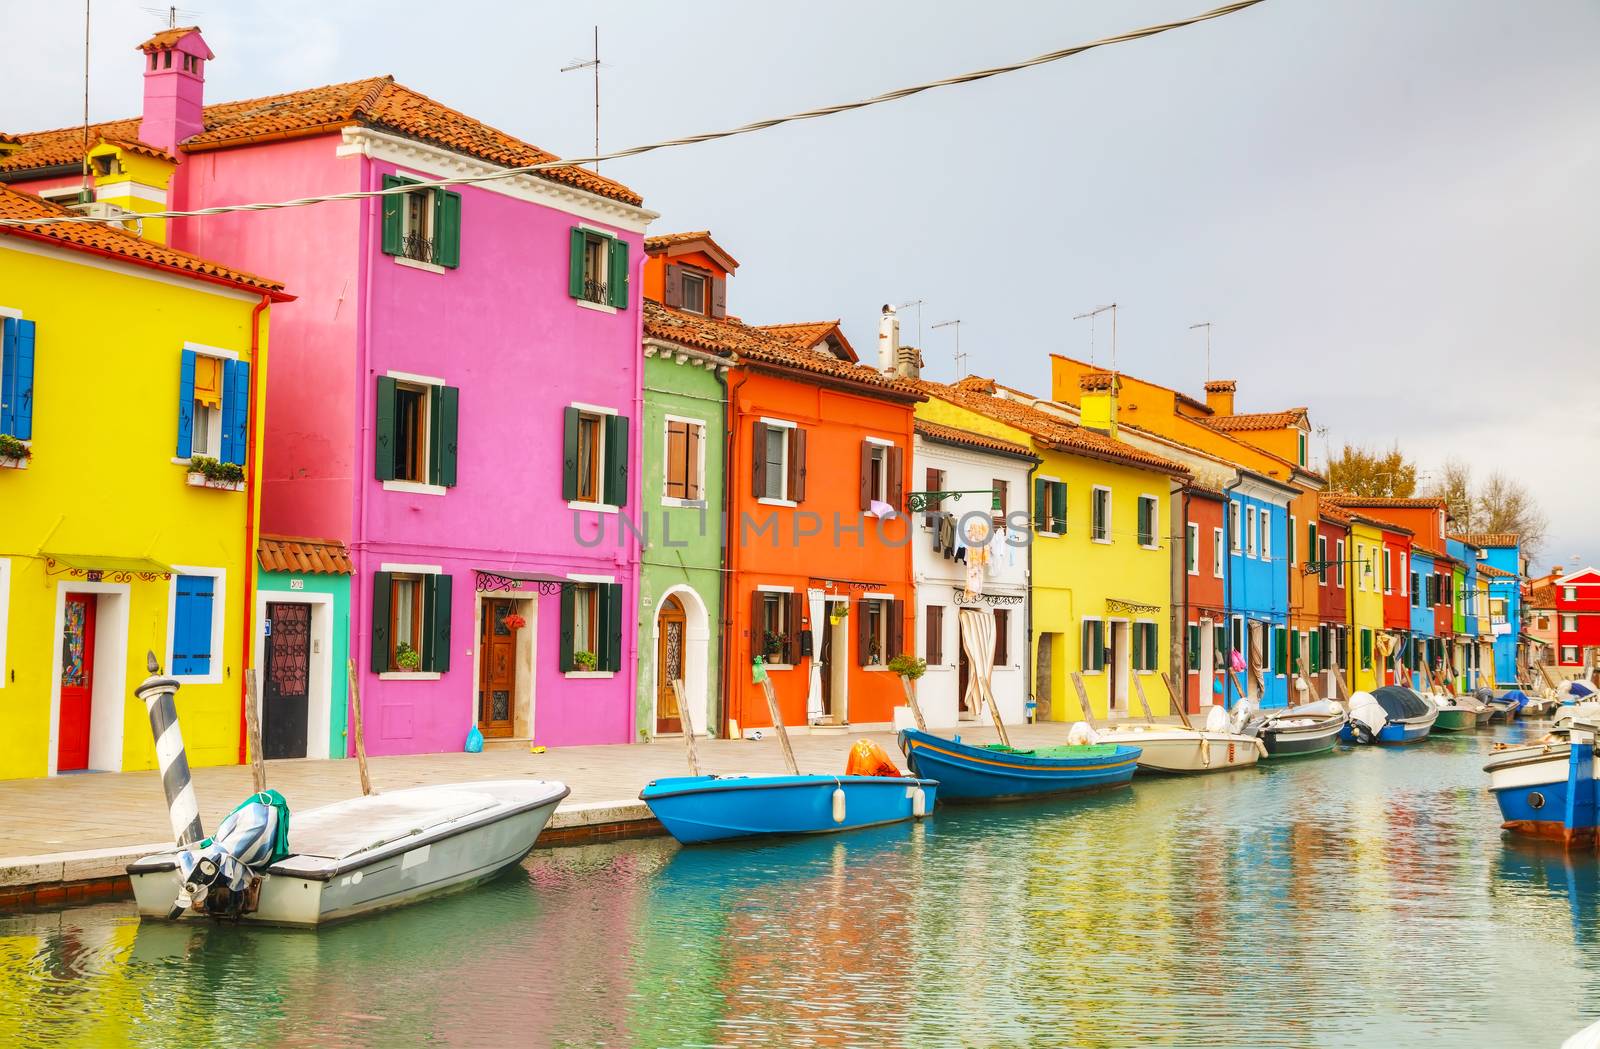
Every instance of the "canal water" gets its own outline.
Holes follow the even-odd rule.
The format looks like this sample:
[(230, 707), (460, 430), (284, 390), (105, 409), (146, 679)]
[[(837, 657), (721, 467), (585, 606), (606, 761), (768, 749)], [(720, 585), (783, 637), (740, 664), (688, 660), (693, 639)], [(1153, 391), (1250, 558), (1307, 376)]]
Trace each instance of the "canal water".
[(1505, 844), (1481, 768), (1493, 737), (1486, 731), (1397, 751), (1371, 748), (1199, 779), (1144, 780), (1116, 793), (1058, 803), (941, 809), (930, 821), (830, 838), (684, 850), (664, 839), (537, 851), (517, 870), (481, 889), (317, 932), (140, 924), (127, 902), (0, 918), (0, 1043), (8, 1046), (789, 1045), (1553, 1046), (1600, 1015), (1596, 863)]

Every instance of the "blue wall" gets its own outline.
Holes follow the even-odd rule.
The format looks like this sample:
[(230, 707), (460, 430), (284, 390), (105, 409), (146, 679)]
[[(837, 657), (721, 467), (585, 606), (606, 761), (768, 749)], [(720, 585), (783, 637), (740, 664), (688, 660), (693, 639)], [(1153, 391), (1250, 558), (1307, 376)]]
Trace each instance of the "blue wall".
[(1411, 628), (1413, 636), (1433, 637), (1434, 633), (1434, 608), (1423, 603), (1426, 599), (1427, 587), (1427, 579), (1435, 570), (1435, 564), (1429, 555), (1419, 552), (1414, 548), (1412, 552), (1410, 571), (1416, 573), (1415, 587), (1409, 579), (1407, 584), (1410, 589), (1409, 601), (1414, 602), (1410, 608)]
[[(1235, 635), (1231, 620), (1239, 616), (1247, 624), (1240, 628), (1248, 658), (1248, 622), (1264, 623), (1263, 649), (1265, 660), (1263, 675), (1266, 689), (1260, 705), (1265, 708), (1287, 706), (1287, 667), (1277, 666), (1276, 631), (1287, 627), (1288, 582), (1288, 494), (1274, 501), (1235, 490), (1229, 497), (1232, 505), (1237, 507), (1237, 519), (1246, 533), (1254, 509), (1258, 536), (1262, 531), (1262, 514), (1267, 515), (1269, 541), (1264, 544), (1258, 541), (1253, 550), (1245, 535), (1235, 544), (1232, 510), (1227, 525), (1229, 550), (1225, 582), (1225, 605), (1230, 618), (1229, 640)], [(1227, 698), (1229, 707), (1239, 697), (1230, 675)]]
[(1522, 620), (1521, 596), (1517, 575), (1520, 570), (1520, 548), (1516, 546), (1486, 547), (1488, 565), (1512, 574), (1512, 578), (1491, 578), (1489, 588), (1491, 602), (1498, 598), (1506, 598), (1509, 631), (1494, 637), (1495, 677), (1501, 688), (1516, 680), (1516, 648)]

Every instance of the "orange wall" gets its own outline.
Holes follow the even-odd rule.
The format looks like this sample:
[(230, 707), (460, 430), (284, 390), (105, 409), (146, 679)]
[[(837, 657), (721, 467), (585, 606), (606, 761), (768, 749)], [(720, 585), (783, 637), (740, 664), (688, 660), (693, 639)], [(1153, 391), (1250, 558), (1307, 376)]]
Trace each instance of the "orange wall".
[[(729, 373), (730, 410), (733, 444), (728, 460), (730, 593), (726, 603), (729, 716), (743, 729), (771, 725), (761, 687), (752, 682), (752, 657), (761, 644), (760, 625), (751, 622), (752, 593), (761, 585), (793, 587), (801, 595), (811, 586), (850, 597), (847, 708), (851, 723), (888, 722), (905, 699), (897, 676), (857, 665), (856, 626), (861, 590), (852, 590), (847, 581), (871, 582), (871, 592), (889, 594), (899, 601), (905, 650), (915, 652), (909, 523), (904, 514), (885, 523), (864, 515), (859, 506), (860, 447), (867, 435), (891, 441), (902, 450), (901, 484), (911, 491), (913, 402), (884, 399), (740, 367)], [(760, 504), (753, 490), (753, 423), (763, 417), (791, 421), (807, 431), (805, 499), (795, 508)], [(769, 673), (787, 725), (805, 725), (811, 659), (803, 656), (795, 667)], [(757, 534), (743, 524), (747, 518), (759, 523), (774, 522), (778, 530)], [(801, 622), (791, 628), (810, 629), (808, 608)], [(861, 534), (843, 531), (860, 526)]]
[(664, 302), (665, 268), (669, 261), (674, 265), (685, 264), (706, 270), (718, 277), (727, 277), (728, 273), (705, 253), (699, 251), (687, 252), (669, 257), (665, 251), (648, 254), (643, 275), (643, 297), (657, 302)]

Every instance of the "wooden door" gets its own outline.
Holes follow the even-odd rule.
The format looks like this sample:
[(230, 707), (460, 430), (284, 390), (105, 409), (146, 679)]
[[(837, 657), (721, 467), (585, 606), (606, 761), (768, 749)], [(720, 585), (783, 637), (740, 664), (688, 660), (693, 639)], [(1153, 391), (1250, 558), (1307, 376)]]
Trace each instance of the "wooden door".
[(87, 769), (91, 726), (96, 600), (94, 594), (68, 593), (65, 597), (63, 614), (57, 769), (63, 771)]
[(825, 617), (826, 621), (820, 631), (821, 635), (820, 650), (815, 656), (820, 668), (821, 698), (824, 715), (831, 719), (833, 714), (833, 682), (834, 670), (833, 661), (834, 637), (841, 627), (831, 622), (831, 611), (835, 606), (833, 602), (825, 602), (825, 607), (830, 611)]
[(684, 679), (685, 612), (676, 596), (668, 596), (662, 604), (659, 611), (656, 668), (656, 734), (679, 733), (683, 731), (680, 709), (672, 685), (675, 680), (682, 689)]
[(265, 759), (302, 758), (307, 757), (309, 692), (311, 606), (306, 603), (268, 603), (266, 611), (270, 632), (266, 639), (262, 696), (262, 754)]
[(516, 632), (506, 621), (514, 612), (514, 602), (507, 599), (486, 599), (484, 603), (479, 650), (479, 706), (478, 727), (485, 737), (510, 737), (513, 733), (513, 707), (516, 679)]

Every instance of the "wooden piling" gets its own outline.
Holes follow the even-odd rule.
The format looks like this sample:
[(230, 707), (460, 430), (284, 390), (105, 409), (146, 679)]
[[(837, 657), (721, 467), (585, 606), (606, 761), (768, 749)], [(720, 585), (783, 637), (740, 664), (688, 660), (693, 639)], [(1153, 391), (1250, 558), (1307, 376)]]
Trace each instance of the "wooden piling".
[(362, 713), (356, 664), (352, 658), (348, 663), (348, 685), (351, 704), (351, 717), (353, 721), (353, 737), (363, 795), (373, 794), (368, 768), (364, 744), (364, 719)]

